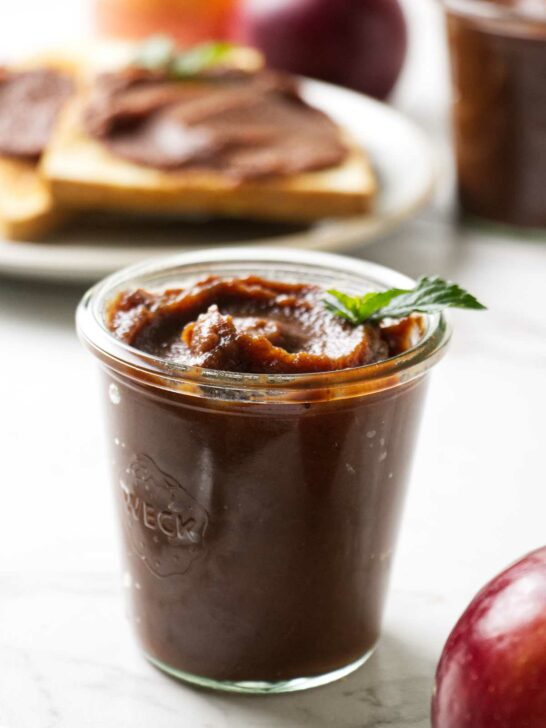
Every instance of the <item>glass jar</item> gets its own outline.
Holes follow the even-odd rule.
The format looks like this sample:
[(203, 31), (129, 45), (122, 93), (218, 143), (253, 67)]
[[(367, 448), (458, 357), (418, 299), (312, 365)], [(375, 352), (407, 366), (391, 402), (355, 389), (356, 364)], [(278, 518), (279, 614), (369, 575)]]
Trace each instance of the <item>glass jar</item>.
[(359, 293), (391, 287), (408, 288), (414, 283), (405, 276), (374, 264), (322, 253), (247, 248), (200, 251), (130, 268), (105, 279), (86, 294), (76, 315), (80, 337), (102, 365), (107, 425), (112, 455), (112, 472), (123, 536), (132, 621), (146, 656), (158, 667), (181, 679), (209, 687), (244, 692), (278, 692), (302, 689), (326, 683), (351, 672), (367, 659), (377, 642), (405, 490), (416, 440), (429, 370), (442, 353), (449, 336), (443, 316), (427, 316), (424, 337), (411, 351), (376, 364), (325, 373), (289, 375), (240, 374), (179, 365), (141, 352), (116, 339), (104, 326), (105, 306), (120, 291), (136, 288), (159, 290), (185, 285), (210, 274), (225, 276), (256, 274), (269, 279), (313, 283)]
[(453, 113), (460, 203), (465, 211), (498, 222), (516, 226), (546, 229), (546, 4), (541, 0), (445, 0), (454, 92)]

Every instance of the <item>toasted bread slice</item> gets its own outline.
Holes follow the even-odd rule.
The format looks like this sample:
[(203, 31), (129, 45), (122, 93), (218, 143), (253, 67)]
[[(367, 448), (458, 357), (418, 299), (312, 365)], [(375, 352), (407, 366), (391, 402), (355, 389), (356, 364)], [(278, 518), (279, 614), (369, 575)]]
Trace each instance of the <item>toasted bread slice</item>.
[(62, 221), (63, 215), (55, 205), (47, 183), (41, 178), (34, 163), (22, 160), (0, 157), (0, 233), (8, 239), (17, 240), (29, 240), (38, 239), (51, 231)]
[[(32, 162), (0, 155), (0, 233), (7, 238), (15, 240), (33, 240), (46, 235), (63, 221), (64, 215), (55, 204), (47, 182), (39, 172), (38, 165)], [(26, 70), (45, 67), (66, 72), (74, 76), (75, 66), (70, 58), (47, 54), (49, 55), (37, 56), (13, 67), (19, 70)]]
[(340, 167), (290, 176), (239, 182), (219, 173), (190, 170), (167, 172), (134, 164), (115, 156), (103, 145), (86, 134), (80, 123), (84, 101), (76, 98), (65, 110), (42, 162), (42, 172), (49, 181), (55, 199), (64, 206), (78, 208), (108, 209), (169, 214), (201, 213), (215, 215), (289, 221), (307, 221), (328, 217), (346, 216), (366, 212), (372, 204), (377, 188), (375, 176), (364, 152), (350, 140), (350, 155)]

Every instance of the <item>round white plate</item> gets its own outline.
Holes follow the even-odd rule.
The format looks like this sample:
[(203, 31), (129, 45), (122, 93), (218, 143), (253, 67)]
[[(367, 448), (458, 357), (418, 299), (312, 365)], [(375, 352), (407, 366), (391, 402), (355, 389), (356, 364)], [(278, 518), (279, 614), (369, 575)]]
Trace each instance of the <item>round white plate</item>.
[(64, 281), (93, 281), (122, 267), (150, 257), (214, 245), (247, 244), (287, 245), (305, 248), (338, 250), (369, 242), (417, 212), (431, 197), (435, 179), (435, 166), (432, 151), (422, 131), (415, 125), (390, 107), (357, 93), (317, 81), (303, 80), (302, 95), (313, 105), (322, 109), (360, 141), (369, 154), (379, 179), (380, 189), (374, 213), (341, 220), (328, 220), (309, 226), (292, 226), (230, 221), (225, 222), (201, 220), (186, 221), (126, 220), (98, 215), (76, 220), (65, 231), (46, 242), (17, 242), (0, 240), (0, 273)]

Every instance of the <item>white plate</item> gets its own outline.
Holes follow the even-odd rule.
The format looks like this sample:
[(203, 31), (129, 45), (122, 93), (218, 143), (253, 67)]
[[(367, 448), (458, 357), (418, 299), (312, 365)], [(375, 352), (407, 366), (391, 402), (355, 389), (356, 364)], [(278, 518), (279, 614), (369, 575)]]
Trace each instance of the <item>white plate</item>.
[(249, 244), (288, 245), (306, 248), (335, 250), (370, 242), (418, 211), (431, 197), (435, 178), (435, 167), (431, 149), (423, 133), (415, 125), (389, 106), (348, 90), (316, 81), (303, 80), (302, 93), (310, 103), (323, 110), (352, 133), (368, 152), (379, 178), (380, 192), (374, 213), (341, 220), (331, 220), (304, 227), (230, 221), (223, 222), (202, 220), (158, 222), (148, 219), (130, 223), (125, 220), (95, 215), (76, 221), (55, 239), (42, 243), (17, 242), (0, 240), (0, 271), (14, 275), (63, 281), (93, 281), (121, 267), (150, 257), (212, 245)]

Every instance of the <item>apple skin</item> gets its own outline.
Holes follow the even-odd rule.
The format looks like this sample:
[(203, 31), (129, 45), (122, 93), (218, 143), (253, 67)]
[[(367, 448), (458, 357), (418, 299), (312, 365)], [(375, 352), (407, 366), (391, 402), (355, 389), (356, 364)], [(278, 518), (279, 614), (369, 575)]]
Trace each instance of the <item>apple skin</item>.
[(354, 89), (382, 99), (390, 93), (401, 71), (407, 50), (407, 31), (405, 19), (398, 0), (242, 0), (234, 13), (231, 36), (237, 41), (254, 46), (263, 52), (268, 65), (273, 68), (320, 79)]
[(463, 614), (447, 640), (437, 669), (435, 688), (432, 704), (432, 728), (546, 728), (546, 546), (529, 554), (497, 576), (480, 591)]

